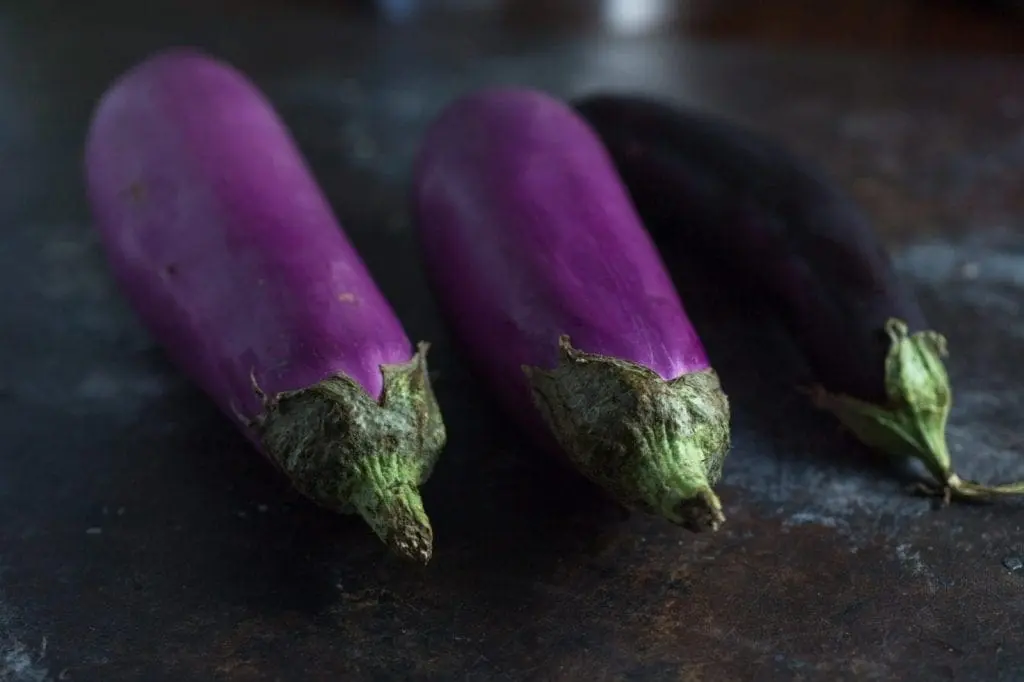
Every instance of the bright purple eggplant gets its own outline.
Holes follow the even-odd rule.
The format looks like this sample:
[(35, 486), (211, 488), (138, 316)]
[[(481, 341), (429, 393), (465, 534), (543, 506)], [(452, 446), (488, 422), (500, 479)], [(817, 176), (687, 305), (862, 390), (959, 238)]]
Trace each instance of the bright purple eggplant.
[(725, 518), (714, 490), (730, 443), (729, 404), (660, 258), (598, 138), (570, 108), (551, 96), (527, 89), (501, 88), (471, 93), (450, 105), (428, 131), (415, 167), (414, 207), (419, 237), (432, 287), (458, 340), (481, 377), (522, 425), (555, 440), (574, 467), (627, 507), (644, 509), (691, 529), (716, 528)]
[(99, 234), (115, 279), (146, 327), (174, 361), (311, 500), (336, 511), (357, 511), (385, 543), (399, 554), (425, 563), (432, 553), (433, 532), (417, 489), (429, 476), (447, 435), (428, 378), (424, 343), (414, 350), (401, 325), (342, 230), (292, 138), (270, 104), (242, 73), (197, 51), (181, 47), (153, 56), (117, 80), (103, 96), (93, 116), (86, 146), (86, 186)]

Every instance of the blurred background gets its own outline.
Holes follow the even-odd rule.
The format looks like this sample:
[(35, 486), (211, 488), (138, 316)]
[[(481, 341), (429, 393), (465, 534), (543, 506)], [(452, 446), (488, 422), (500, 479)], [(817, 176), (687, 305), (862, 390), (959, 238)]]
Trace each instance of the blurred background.
[(673, 34), (694, 39), (758, 44), (842, 47), (911, 51), (937, 51), (1019, 53), (1024, 45), (1024, 3), (1020, 0), (777, 0), (766, 2), (759, 0), (292, 0), (162, 0), (143, 3), (124, 0), (73, 3), (60, 0), (11, 1), (0, 3), (0, 7), (21, 7), (32, 13), (93, 13), (103, 7), (122, 6), (126, 16), (133, 13), (149, 15), (166, 10), (179, 12), (224, 12), (247, 15), (315, 9), (337, 15), (372, 15), (387, 23), (482, 20), (512, 30), (643, 35)]
[(1024, 3), (1019, 0), (775, 0), (768, 2), (760, 0), (300, 0), (294, 3), (275, 0), (219, 0), (215, 1), (179, 0), (179, 5), (191, 5), (208, 10), (214, 7), (235, 12), (274, 11), (287, 7), (314, 6), (335, 13), (374, 14), (384, 22), (484, 19), (510, 29), (643, 35), (672, 33), (693, 39), (764, 44), (864, 48), (1017, 53), (1024, 47)]

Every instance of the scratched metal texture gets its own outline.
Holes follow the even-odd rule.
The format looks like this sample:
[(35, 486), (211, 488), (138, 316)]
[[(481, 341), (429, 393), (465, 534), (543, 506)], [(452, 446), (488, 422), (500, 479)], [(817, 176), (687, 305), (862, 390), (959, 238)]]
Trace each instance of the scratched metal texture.
[[(416, 141), (432, 115), (451, 97), (485, 83), (520, 83), (571, 96), (599, 87), (646, 88), (744, 120), (820, 160), (868, 208), (937, 327), (949, 336), (956, 400), (949, 437), (962, 473), (986, 481), (1024, 477), (1019, 421), (1024, 405), (1024, 319), (1019, 308), (1024, 284), (1024, 63), (785, 52), (508, 31), (483, 20), (390, 27), (314, 14), (204, 16), (200, 9), (110, 9), (102, 3), (56, 20), (0, 9), (0, 435), (0, 681), (160, 681), (437, 680), (571, 682), (690, 680), (1024, 680), (1024, 508), (1015, 503), (938, 509), (903, 492), (907, 479), (850, 443), (829, 419), (812, 411), (796, 388), (806, 372), (773, 321), (680, 267), (679, 286), (734, 403), (735, 439), (721, 491), (730, 520), (719, 534), (696, 536), (642, 516), (621, 517), (589, 487), (528, 446), (512, 431), (462, 364), (428, 297), (408, 226), (405, 183)], [(334, 206), (413, 338), (433, 341), (432, 362), (451, 442), (424, 494), (438, 534), (434, 561), (424, 570), (393, 562), (359, 520), (331, 515), (303, 501), (165, 361), (112, 288), (93, 237), (82, 191), (80, 149), (91, 107), (111, 78), (154, 49), (184, 43), (202, 46), (251, 73), (292, 127)]]

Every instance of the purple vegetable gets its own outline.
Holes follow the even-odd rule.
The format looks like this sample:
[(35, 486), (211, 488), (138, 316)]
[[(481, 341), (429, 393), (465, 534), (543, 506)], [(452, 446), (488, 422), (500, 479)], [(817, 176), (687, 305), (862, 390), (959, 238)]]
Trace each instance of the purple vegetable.
[(115, 81), (97, 106), (86, 143), (87, 192), (113, 276), (140, 318), (168, 354), (287, 476), (300, 492), (332, 510), (358, 512), (388, 546), (401, 555), (426, 562), (432, 553), (432, 530), (417, 488), (427, 479), (445, 441), (445, 429), (428, 379), (424, 343), (414, 350), (401, 325), (343, 232), (291, 137), (265, 97), (240, 72), (197, 51), (180, 47), (154, 56)]
[(714, 491), (730, 441), (728, 401), (656, 251), (598, 139), (572, 110), (547, 94), (523, 89), (490, 89), (471, 94), (450, 105), (429, 130), (416, 164), (414, 200), (420, 240), (431, 282), (453, 330), (481, 376), (523, 426), (552, 436), (574, 466), (625, 506), (647, 510), (693, 530), (717, 526), (725, 519)]
[(793, 154), (775, 140), (732, 122), (654, 97), (625, 93), (602, 93), (576, 99), (574, 107), (600, 135), (646, 224), (669, 250), (680, 247), (724, 274), (726, 285), (762, 296), (778, 312), (810, 364), (818, 384), (813, 394), (817, 405), (832, 412), (861, 442), (895, 457), (919, 459), (939, 482), (938, 493), (968, 497), (1024, 491), (1024, 485), (981, 486), (956, 475), (946, 443), (946, 426), (953, 393), (944, 363), (947, 339), (929, 327), (912, 289), (899, 278), (884, 247), (862, 210), (814, 164)]

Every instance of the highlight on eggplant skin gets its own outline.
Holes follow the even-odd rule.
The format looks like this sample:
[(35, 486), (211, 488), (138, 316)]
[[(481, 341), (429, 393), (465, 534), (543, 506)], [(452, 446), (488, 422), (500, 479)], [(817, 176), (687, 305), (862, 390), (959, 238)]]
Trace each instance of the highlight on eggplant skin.
[(700, 253), (735, 286), (766, 296), (798, 344), (818, 382), (810, 393), (815, 405), (833, 414), (863, 444), (893, 456), (920, 460), (939, 484), (922, 486), (928, 493), (973, 498), (994, 494), (1024, 492), (1019, 484), (984, 486), (960, 478), (953, 468), (946, 440), (946, 423), (952, 404), (952, 391), (944, 360), (947, 355), (946, 338), (929, 328), (914, 293), (898, 276), (885, 249), (860, 208), (815, 165), (789, 151), (782, 143), (734, 122), (654, 96), (607, 92), (578, 97), (570, 103), (600, 136), (643, 219), (663, 248), (677, 246)]
[(654, 244), (641, 223), (600, 141), (566, 103), (539, 91), (520, 88), (494, 88), (472, 92), (451, 103), (430, 126), (416, 158), (412, 202), (419, 242), (431, 288), (455, 337), (477, 373), (512, 416), (543, 445), (550, 443), (579, 471), (625, 507), (651, 512), (691, 530), (716, 529), (725, 519), (715, 490), (730, 442), (728, 401)]
[(170, 358), (307, 498), (336, 512), (357, 512), (388, 547), (403, 558), (426, 564), (433, 551), (433, 530), (418, 489), (429, 477), (447, 438), (444, 423), (428, 377), (425, 343), (414, 346), (339, 224), (292, 137), (266, 97), (239, 70), (196, 49), (184, 47), (158, 52), (131, 68), (109, 86), (95, 107), (85, 142), (84, 176), (89, 204), (111, 274), (136, 315)]

